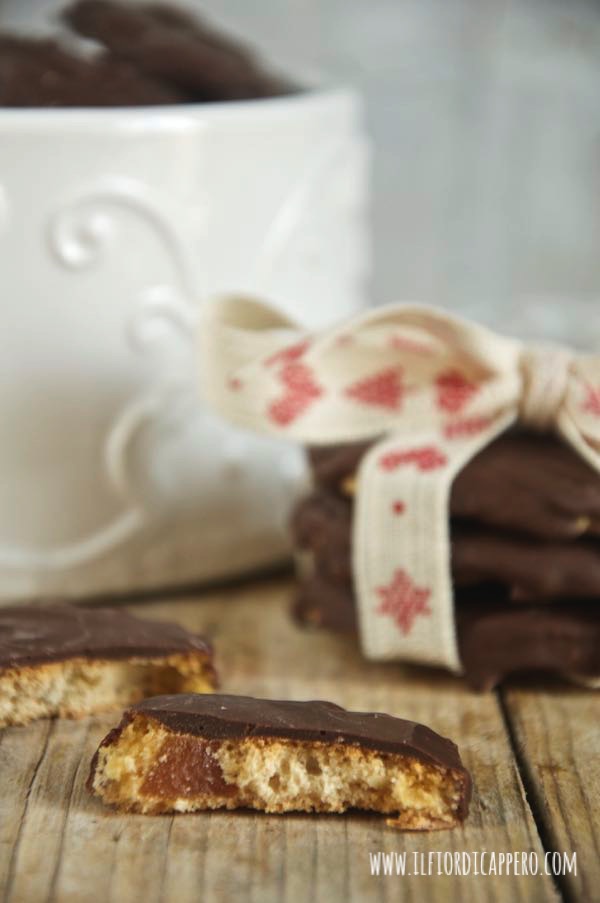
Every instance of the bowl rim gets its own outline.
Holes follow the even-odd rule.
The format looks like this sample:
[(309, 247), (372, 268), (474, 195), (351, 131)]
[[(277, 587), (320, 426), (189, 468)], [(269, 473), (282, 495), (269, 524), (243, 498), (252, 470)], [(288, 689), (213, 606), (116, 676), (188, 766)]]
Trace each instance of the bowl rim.
[(265, 119), (285, 119), (306, 109), (311, 110), (334, 105), (345, 105), (353, 109), (360, 101), (360, 91), (349, 85), (308, 87), (285, 95), (245, 100), (137, 106), (101, 107), (0, 107), (0, 130), (9, 127), (10, 131), (28, 130), (37, 128), (49, 131), (67, 128), (104, 129), (111, 125), (129, 130), (153, 130), (157, 128), (188, 130), (215, 122), (242, 121), (249, 118), (255, 122)]

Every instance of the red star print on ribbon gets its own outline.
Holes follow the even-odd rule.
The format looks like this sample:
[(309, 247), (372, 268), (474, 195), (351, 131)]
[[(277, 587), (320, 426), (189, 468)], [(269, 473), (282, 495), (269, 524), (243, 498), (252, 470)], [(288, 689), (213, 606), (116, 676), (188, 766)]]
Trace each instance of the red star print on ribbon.
[(479, 416), (454, 421), (445, 425), (443, 429), (444, 435), (449, 439), (457, 439), (475, 435), (489, 428), (493, 421), (491, 417)]
[(380, 458), (379, 463), (380, 468), (385, 471), (392, 471), (402, 466), (413, 464), (421, 471), (429, 471), (437, 469), (446, 465), (447, 459), (443, 452), (442, 452), (434, 446), (424, 446), (419, 448), (405, 450), (393, 451), (387, 453)]
[(415, 619), (419, 616), (428, 616), (432, 613), (428, 605), (430, 590), (415, 585), (408, 574), (402, 569), (397, 569), (394, 573), (392, 580), (387, 586), (377, 587), (376, 591), (382, 601), (376, 610), (378, 614), (391, 616), (402, 633), (405, 636), (411, 632)]

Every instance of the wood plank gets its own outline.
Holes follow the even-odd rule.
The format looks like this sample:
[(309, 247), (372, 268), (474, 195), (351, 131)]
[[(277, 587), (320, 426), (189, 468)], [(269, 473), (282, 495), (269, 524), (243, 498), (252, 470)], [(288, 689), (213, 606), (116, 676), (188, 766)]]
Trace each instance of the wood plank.
[[(170, 817), (122, 816), (91, 798), (83, 786), (93, 751), (117, 716), (104, 716), (77, 722), (55, 722), (44, 753), (48, 724), (6, 730), (1, 739), (0, 801), (11, 792), (11, 826), (2, 828), (2, 875), (13, 874), (7, 903), (45, 899), (68, 903), (95, 901), (166, 903), (237, 901), (252, 903), (319, 901), (326, 903), (424, 899), (433, 901), (550, 901), (558, 898), (553, 883), (547, 877), (371, 876), (369, 852), (407, 853), (410, 870), (414, 853), (534, 850), (543, 855), (536, 827), (526, 803), (502, 714), (495, 696), (470, 694), (460, 681), (437, 672), (365, 663), (351, 640), (322, 633), (309, 633), (294, 625), (287, 613), (291, 584), (286, 578), (206, 593), (199, 597), (133, 605), (131, 609), (154, 618), (174, 618), (191, 628), (208, 631), (215, 639), (224, 691), (308, 699), (327, 698), (352, 708), (381, 710), (422, 721), (456, 740), (477, 784), (471, 814), (463, 829), (431, 834), (403, 834), (388, 828), (382, 818), (367, 815), (331, 816), (267, 816), (251, 813), (217, 813)], [(11, 840), (25, 810), (16, 851)]]
[(30, 788), (25, 817), (22, 822), (18, 845), (15, 851), (13, 880), (10, 890), (15, 900), (43, 900), (53, 885), (56, 871), (60, 863), (62, 843), (75, 777), (84, 764), (82, 758), (83, 742), (87, 734), (88, 724), (84, 721), (79, 723), (60, 719), (51, 723), (46, 747), (42, 748), (37, 768)]
[(597, 692), (558, 684), (554, 687), (528, 687), (512, 688), (504, 691), (506, 710), (516, 742), (519, 760), (533, 807), (549, 850), (577, 854), (577, 875), (566, 874), (558, 883), (565, 888), (567, 897), (577, 900), (598, 900), (600, 884), (600, 822), (598, 816), (600, 805), (600, 699)]
[(16, 859), (26, 815), (32, 786), (46, 749), (52, 724), (48, 721), (34, 723), (21, 729), (5, 730), (0, 732), (0, 898), (4, 898), (15, 875)]
[(55, 870), (55, 899), (60, 901), (129, 900), (159, 901), (170, 819), (126, 816), (98, 807), (85, 788), (91, 759), (101, 739), (116, 722), (115, 716), (109, 714), (89, 720), (92, 726), (86, 739), (79, 770), (74, 781), (70, 804), (69, 817), (64, 829), (60, 862)]

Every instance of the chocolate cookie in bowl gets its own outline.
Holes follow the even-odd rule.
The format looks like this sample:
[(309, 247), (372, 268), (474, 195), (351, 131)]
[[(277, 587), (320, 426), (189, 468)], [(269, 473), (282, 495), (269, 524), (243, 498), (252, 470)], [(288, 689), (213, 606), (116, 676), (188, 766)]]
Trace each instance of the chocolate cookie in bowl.
[(291, 82), (271, 74), (245, 45), (218, 31), (197, 16), (193, 16), (175, 6), (149, 4), (140, 6), (109, 0), (80, 0), (64, 9), (63, 19), (77, 34), (97, 42), (111, 59), (126, 61), (138, 71), (179, 91), (189, 100), (206, 101), (237, 100), (281, 95), (293, 90)]
[(141, 72), (127, 62), (107, 57), (87, 58), (67, 51), (54, 40), (34, 39), (0, 34), (0, 107), (57, 107), (142, 105), (147, 106), (182, 102), (186, 97), (181, 91)]
[[(171, 6), (134, 4), (109, 0), (81, 0), (63, 9), (61, 16), (66, 31), (52, 40), (11, 34), (0, 34), (0, 106), (19, 107), (68, 107), (145, 106), (254, 99), (280, 96), (297, 90), (291, 81), (272, 74), (245, 45), (217, 31), (198, 17)], [(86, 47), (78, 47), (76, 37), (88, 39)]]

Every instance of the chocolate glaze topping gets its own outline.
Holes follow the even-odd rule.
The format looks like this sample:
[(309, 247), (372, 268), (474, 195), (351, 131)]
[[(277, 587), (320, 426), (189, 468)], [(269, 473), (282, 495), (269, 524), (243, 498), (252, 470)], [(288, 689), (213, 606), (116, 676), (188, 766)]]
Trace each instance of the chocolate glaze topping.
[(437, 734), (426, 726), (380, 713), (351, 712), (327, 701), (278, 701), (219, 694), (180, 694), (152, 697), (137, 704), (128, 711), (129, 718), (136, 713), (142, 713), (162, 723), (172, 731), (200, 736), (208, 740), (241, 739), (259, 737), (341, 743), (389, 753), (395, 753), (414, 757), (426, 763), (464, 771), (457, 747), (452, 741)]
[(140, 619), (117, 607), (85, 608), (62, 604), (39, 606), (17, 606), (0, 608), (0, 669), (4, 669), (61, 660), (74, 657), (96, 658), (116, 660), (134, 657), (155, 657), (178, 652), (183, 653), (196, 651), (212, 654), (211, 645), (204, 639), (173, 623)]

